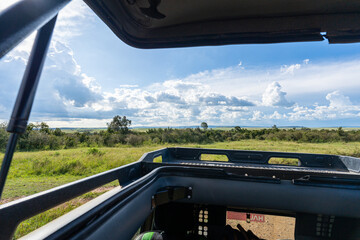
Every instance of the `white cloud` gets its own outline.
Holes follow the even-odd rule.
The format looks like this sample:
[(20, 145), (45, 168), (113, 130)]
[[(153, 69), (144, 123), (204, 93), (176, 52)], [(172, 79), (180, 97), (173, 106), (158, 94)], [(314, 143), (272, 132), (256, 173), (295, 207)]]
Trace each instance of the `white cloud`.
[[(243, 69), (238, 66), (218, 69), (204, 71), (190, 75), (182, 79), (178, 79), (179, 81), (206, 84), (210, 91), (215, 91), (228, 96), (246, 96), (248, 100), (256, 101), (259, 95), (263, 94), (265, 89), (273, 82), (277, 82), (286, 88), (286, 93), (294, 100), (300, 99), (306, 94), (314, 96), (318, 96), (316, 102), (322, 96), (337, 89), (346, 92), (353, 92), (357, 89), (360, 89), (360, 82), (358, 79), (360, 75), (360, 59), (352, 59), (335, 61), (315, 62), (305, 59), (304, 62), (291, 65), (287, 65), (287, 69), (279, 66), (267, 67), (260, 66), (256, 67), (250, 67)], [(292, 72), (292, 74), (285, 74), (284, 72)], [(294, 70), (294, 71), (289, 70), (289, 67)]]
[(160, 92), (158, 93), (156, 98), (158, 102), (162, 102), (178, 104), (183, 104), (185, 103), (183, 99), (179, 96), (172, 94), (171, 94), (164, 92)]
[(83, 128), (90, 127), (99, 128), (105, 128), (107, 123), (111, 122), (112, 118), (106, 119), (88, 119), (84, 118), (78, 119), (71, 118), (73, 119), (55, 119), (48, 121), (47, 120), (47, 124), (53, 128), (58, 128), (56, 127), (63, 128)]
[(326, 99), (330, 102), (329, 106), (331, 107), (338, 108), (347, 107), (352, 105), (351, 101), (350, 101), (349, 97), (342, 95), (339, 91), (335, 91), (326, 95)]
[(272, 82), (274, 83), (269, 84), (262, 96), (262, 104), (265, 106), (271, 106), (288, 107), (292, 106), (294, 103), (289, 102), (286, 98), (286, 92), (281, 91), (282, 89), (281, 85), (277, 82)]
[(72, 38), (81, 35), (83, 31), (84, 26), (93, 22), (94, 18), (94, 14), (90, 8), (81, 0), (73, 0), (62, 10), (60, 12), (56, 23), (56, 27), (54, 32), (53, 39), (65, 42), (68, 42)]
[(216, 106), (220, 105), (227, 106), (255, 106), (255, 104), (245, 99), (238, 98), (233, 96), (229, 97), (220, 94), (214, 93), (208, 93), (210, 94), (204, 93), (205, 96), (201, 96), (199, 99), (200, 103), (202, 103), (209, 106)]
[[(301, 68), (301, 65), (299, 64), (293, 64), (289, 66), (286, 65), (282, 66), (280, 71), (285, 74), (294, 74), (294, 70), (295, 71)], [(308, 62), (308, 58), (307, 60), (304, 60)], [(303, 63), (307, 64), (306, 62)]]
[(137, 88), (140, 86), (136, 85), (124, 84), (125, 85), (121, 85), (118, 87), (123, 88)]
[[(203, 78), (223, 76), (227, 78), (227, 70), (235, 74), (236, 68), (229, 68), (220, 74), (221, 70), (195, 74), (183, 79), (168, 80), (163, 82), (156, 83), (146, 88), (141, 88), (135, 85), (121, 85), (112, 91), (103, 91), (99, 82), (94, 78), (83, 72), (76, 60), (73, 52), (68, 45), (55, 40), (51, 45), (49, 51), (49, 56), (42, 79), (39, 94), (36, 99), (33, 115), (36, 121), (48, 121), (55, 126), (71, 126), (62, 119), (68, 118), (74, 126), (105, 126), (111, 117), (118, 114), (128, 116), (135, 125), (165, 126), (188, 125), (195, 125), (202, 121), (206, 121), (210, 124), (239, 125), (276, 124), (280, 121), (287, 122), (297, 122), (313, 120), (325, 120), (355, 117), (360, 114), (360, 109), (351, 102), (349, 98), (338, 91), (333, 91), (321, 96), (328, 101), (328, 105), (305, 105), (301, 103), (293, 104), (286, 99), (286, 93), (282, 89), (280, 83), (275, 81), (266, 85), (259, 84), (258, 89), (262, 92), (261, 99), (250, 91), (247, 95), (231, 95), (226, 91), (217, 91), (212, 81), (206, 82)], [(23, 61), (15, 58), (0, 64), (0, 68), (14, 63), (24, 65)]]
[(351, 102), (349, 97), (345, 96), (338, 91), (334, 91), (326, 95), (326, 99), (329, 101), (329, 105), (318, 105), (316, 104), (312, 106), (300, 106), (296, 105), (288, 115), (289, 120), (293, 121), (310, 120), (323, 120), (340, 119), (355, 118), (359, 115), (360, 111), (360, 106), (354, 105)]
[(277, 120), (286, 118), (286, 115), (282, 115), (276, 111), (268, 117), (270, 118), (268, 119), (276, 119)]
[(248, 120), (253, 121), (259, 121), (263, 119), (263, 113), (257, 110), (255, 112), (254, 110), (252, 117)]

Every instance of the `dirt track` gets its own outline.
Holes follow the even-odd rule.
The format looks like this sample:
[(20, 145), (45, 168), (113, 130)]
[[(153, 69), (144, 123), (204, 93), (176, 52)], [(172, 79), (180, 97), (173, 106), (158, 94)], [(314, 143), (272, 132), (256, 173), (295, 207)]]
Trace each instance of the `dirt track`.
[(265, 218), (265, 222), (253, 222), (247, 223), (246, 221), (232, 220), (227, 220), (227, 224), (231, 225), (233, 228), (237, 229), (236, 226), (239, 222), (245, 230), (251, 229), (251, 231), (260, 238), (268, 240), (289, 239), (294, 240), (295, 218), (274, 216), (266, 215)]

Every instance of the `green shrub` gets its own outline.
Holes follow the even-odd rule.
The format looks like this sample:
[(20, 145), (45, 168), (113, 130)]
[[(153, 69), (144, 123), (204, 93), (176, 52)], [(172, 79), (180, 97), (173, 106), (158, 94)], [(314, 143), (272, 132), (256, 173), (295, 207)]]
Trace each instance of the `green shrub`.
[(72, 148), (78, 147), (77, 146), (79, 141), (76, 136), (77, 135), (72, 134), (68, 134), (65, 139), (65, 149)]
[(132, 146), (137, 146), (141, 145), (144, 141), (145, 140), (142, 136), (138, 135), (130, 134), (132, 135), (129, 135), (126, 139), (127, 144), (131, 145)]
[(104, 152), (100, 151), (98, 148), (94, 147), (90, 148), (89, 148), (87, 152), (87, 154), (92, 155), (100, 156), (104, 155)]

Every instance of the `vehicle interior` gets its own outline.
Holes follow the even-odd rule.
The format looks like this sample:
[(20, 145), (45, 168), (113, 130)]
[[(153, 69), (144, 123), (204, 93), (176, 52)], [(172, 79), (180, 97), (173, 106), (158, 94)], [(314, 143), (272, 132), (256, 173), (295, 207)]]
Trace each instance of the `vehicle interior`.
[[(0, 205), (0, 239), (11, 239), (16, 227), (21, 221), (114, 180), (118, 180), (121, 186), (104, 194), (27, 235), (22, 239), (156, 239), (140, 237), (149, 232), (156, 232), (160, 239), (275, 239), (294, 239), (301, 240), (324, 239), (360, 239), (360, 158), (320, 154), (188, 148), (173, 147), (146, 153), (136, 162), (15, 201)], [(268, 1), (201, 0), (197, 1), (153, 0), (84, 0), (89, 6), (115, 34), (122, 41), (136, 48), (163, 48), (290, 42), (317, 41), (328, 40), (329, 44), (360, 42), (360, 1), (317, 0), (287, 1), (282, 0)], [(69, 1), (65, 0), (24, 0), (0, 13), (0, 58), (33, 31), (39, 30), (34, 47), (39, 49), (28, 63), (28, 78), (24, 78), (8, 129), (14, 135), (10, 140), (16, 143), (16, 136), (25, 130), (41, 66), (48, 42), (58, 13)], [(282, 165), (270, 163), (273, 158), (296, 159), (296, 165)], [(2, 168), (1, 176), (5, 182), (14, 147), (7, 150), (8, 166)], [(32, 75), (35, 80), (25, 83)], [(37, 64), (35, 70), (30, 67)]]
[[(115, 189), (70, 213), (29, 234), (27, 239), (40, 239), (44, 236), (51, 237), (57, 234), (77, 239), (97, 239), (101, 238), (112, 239), (119, 237), (130, 240), (136, 232), (160, 231), (165, 233), (168, 239), (234, 239), (226, 237), (228, 225), (237, 228), (237, 224), (253, 232), (260, 239), (313, 239), (359, 239), (359, 179), (358, 168), (354, 169), (352, 164), (358, 164), (358, 159), (331, 155), (223, 150), (180, 148), (167, 148), (147, 153), (137, 162), (111, 171), (112, 175), (116, 171), (122, 189)], [(262, 221), (281, 221), (282, 217), (286, 219), (287, 226), (284, 231), (289, 232), (289, 228), (293, 231), (291, 235), (282, 236), (281, 230), (273, 236), (269, 236), (269, 230), (263, 229), (265, 224), (256, 223), (257, 218), (266, 218)], [(296, 158), (300, 160), (300, 166), (284, 166), (268, 163), (271, 157)], [(223, 155), (228, 158), (228, 162), (201, 160), (202, 154), (213, 155)], [(102, 177), (111, 173), (105, 172)], [(254, 225), (260, 225), (255, 230)], [(48, 204), (45, 200), (42, 204)]]

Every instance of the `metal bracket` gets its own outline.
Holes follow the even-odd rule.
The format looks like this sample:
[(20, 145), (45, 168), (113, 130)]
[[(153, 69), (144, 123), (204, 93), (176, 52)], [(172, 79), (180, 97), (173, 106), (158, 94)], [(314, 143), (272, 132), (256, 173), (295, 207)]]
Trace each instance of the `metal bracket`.
[(179, 187), (175, 186), (177, 187), (168, 187), (164, 189), (159, 189), (157, 193), (156, 194), (152, 196), (151, 203), (152, 209), (153, 209), (158, 206), (164, 204), (174, 201), (184, 199), (191, 199), (192, 197), (192, 187)]

